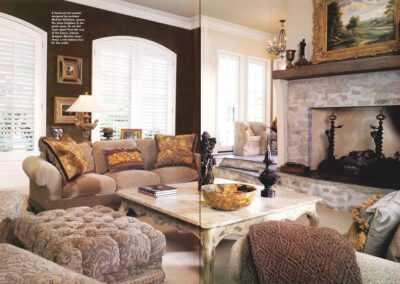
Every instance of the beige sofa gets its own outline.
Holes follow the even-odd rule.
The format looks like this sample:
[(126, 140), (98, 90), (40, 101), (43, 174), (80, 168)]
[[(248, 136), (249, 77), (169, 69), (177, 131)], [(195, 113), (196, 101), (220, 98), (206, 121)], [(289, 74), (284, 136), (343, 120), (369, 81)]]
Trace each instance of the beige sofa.
[(234, 154), (242, 156), (255, 155), (264, 155), (266, 151), (267, 145), (267, 127), (265, 123), (257, 122), (235, 122), (235, 127)]
[[(157, 153), (156, 145), (154, 140), (120, 140), (116, 141), (103, 141), (95, 142), (92, 147), (87, 143), (79, 144), (83, 151), (92, 171), (77, 178), (63, 187), (61, 176), (57, 168), (42, 158), (37, 156), (31, 156), (25, 159), (23, 163), (23, 169), (30, 179), (29, 203), (33, 210), (38, 211), (57, 209), (64, 209), (72, 207), (102, 205), (117, 208), (120, 203), (120, 198), (114, 193), (118, 190), (142, 185), (182, 183), (197, 180), (199, 176), (200, 154), (194, 154), (194, 168), (180, 166), (166, 167), (154, 169)], [(129, 170), (109, 173), (104, 155), (104, 149), (117, 148), (132, 148), (136, 147), (142, 152), (142, 156), (145, 163), (145, 170)]]

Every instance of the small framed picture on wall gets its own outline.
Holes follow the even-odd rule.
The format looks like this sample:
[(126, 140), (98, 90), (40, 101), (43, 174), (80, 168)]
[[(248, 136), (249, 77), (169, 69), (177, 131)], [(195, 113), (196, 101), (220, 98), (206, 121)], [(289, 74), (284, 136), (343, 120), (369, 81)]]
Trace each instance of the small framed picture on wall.
[(75, 121), (75, 117), (76, 113), (74, 112), (67, 112), (67, 110), (77, 99), (78, 98), (64, 97), (55, 97), (54, 106), (54, 123), (59, 124), (73, 124)]
[(78, 57), (74, 57), (58, 55), (57, 58), (57, 83), (82, 85), (82, 67), (83, 59)]
[(120, 139), (131, 139), (138, 140), (142, 139), (142, 129), (121, 129), (120, 134)]

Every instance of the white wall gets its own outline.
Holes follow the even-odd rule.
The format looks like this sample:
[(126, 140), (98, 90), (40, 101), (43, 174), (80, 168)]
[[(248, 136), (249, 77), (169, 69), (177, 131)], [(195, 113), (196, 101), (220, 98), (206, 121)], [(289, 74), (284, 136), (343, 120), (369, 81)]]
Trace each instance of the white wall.
[(299, 44), (302, 39), (305, 39), (307, 44), (305, 54), (307, 59), (311, 61), (312, 51), (312, 34), (313, 22), (312, 18), (313, 12), (313, 5), (312, 0), (286, 0), (286, 12), (287, 14), (286, 19), (287, 45), (287, 49), (292, 49), (296, 50), (296, 55), (295, 62), (298, 56), (299, 50)]
[[(216, 136), (216, 104), (217, 82), (217, 54), (219, 50), (242, 54), (244, 59), (243, 61), (244, 85), (241, 90), (246, 90), (247, 59), (248, 56), (257, 57), (267, 59), (271, 59), (271, 55), (267, 51), (267, 42), (265, 41), (251, 39), (218, 31), (202, 26), (201, 31), (201, 117), (201, 131), (208, 131), (212, 136)], [(239, 107), (245, 108), (244, 102), (241, 102)]]

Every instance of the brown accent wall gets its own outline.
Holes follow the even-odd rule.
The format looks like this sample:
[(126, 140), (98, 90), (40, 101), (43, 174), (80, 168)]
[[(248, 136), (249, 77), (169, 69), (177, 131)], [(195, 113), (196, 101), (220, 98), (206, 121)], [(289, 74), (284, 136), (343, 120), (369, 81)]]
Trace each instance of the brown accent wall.
[[(122, 35), (139, 37), (154, 41), (168, 48), (177, 54), (176, 116), (176, 134), (193, 133), (199, 133), (200, 129), (200, 34), (199, 29), (192, 31), (98, 9), (61, 0), (0, 0), (0, 11), (26, 21), (42, 29), (48, 33), (47, 75), (47, 131), (48, 135), (50, 126), (54, 125), (54, 96), (75, 97), (86, 91), (91, 92), (92, 58), (92, 41), (102, 37)], [(51, 44), (51, 15), (52, 11), (81, 11), (85, 22), (84, 43), (72, 43), (64, 46)], [(83, 85), (58, 84), (56, 78), (57, 66), (57, 55), (83, 57)], [(59, 125), (75, 139), (80, 140), (80, 134), (74, 125)]]

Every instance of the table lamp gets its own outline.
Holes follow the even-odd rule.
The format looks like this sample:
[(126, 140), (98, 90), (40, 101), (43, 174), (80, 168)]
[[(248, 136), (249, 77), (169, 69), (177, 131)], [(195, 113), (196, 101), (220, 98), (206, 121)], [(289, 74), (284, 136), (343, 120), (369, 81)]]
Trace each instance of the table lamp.
[(84, 113), (80, 116), (76, 115), (75, 124), (78, 128), (82, 130), (83, 134), (83, 140), (89, 142), (90, 138), (91, 131), (97, 126), (98, 120), (93, 121), (95, 122), (90, 122), (91, 115), (90, 113), (94, 112), (98, 112), (103, 111), (101, 107), (94, 98), (93, 96), (88, 94), (86, 91), (85, 94), (79, 96), (75, 103), (70, 106), (67, 110), (67, 112)]

